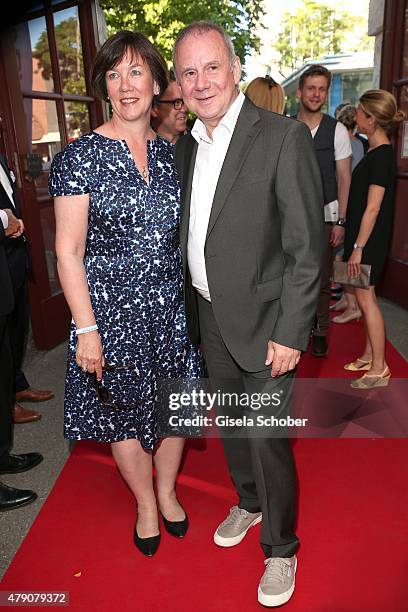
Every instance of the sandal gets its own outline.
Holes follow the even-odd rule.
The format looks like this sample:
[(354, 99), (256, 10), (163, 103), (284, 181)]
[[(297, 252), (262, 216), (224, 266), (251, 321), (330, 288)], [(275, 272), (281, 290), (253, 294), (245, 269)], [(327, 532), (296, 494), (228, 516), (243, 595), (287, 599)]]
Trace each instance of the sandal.
[(358, 358), (353, 362), (351, 362), (344, 365), (344, 369), (350, 371), (359, 371), (370, 370), (371, 366), (372, 360), (364, 360), (360, 358)]
[(370, 389), (380, 387), (384, 387), (388, 385), (391, 375), (388, 365), (381, 374), (365, 374), (360, 378), (351, 382), (351, 387), (357, 389)]

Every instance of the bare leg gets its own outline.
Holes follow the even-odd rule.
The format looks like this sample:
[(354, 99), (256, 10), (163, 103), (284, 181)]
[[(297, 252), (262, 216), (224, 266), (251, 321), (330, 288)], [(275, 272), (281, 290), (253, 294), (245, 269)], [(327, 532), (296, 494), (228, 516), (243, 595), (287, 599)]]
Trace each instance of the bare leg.
[(151, 537), (159, 534), (158, 523), (158, 514), (155, 496), (153, 487), (152, 468), (152, 455), (144, 450), (141, 446), (139, 441), (132, 439), (116, 442), (111, 444), (112, 453), (118, 467), (122, 476), (136, 498), (138, 511), (137, 524), (137, 530), (139, 537), (144, 538)]
[(365, 317), (366, 327), (369, 344), (372, 348), (372, 364), (369, 374), (381, 374), (385, 368), (385, 330), (383, 317), (376, 298), (374, 286), (370, 286), (368, 290), (356, 288), (356, 297), (359, 305)]
[(168, 521), (181, 521), (185, 519), (185, 514), (177, 499), (175, 488), (175, 483), (182, 455), (185, 440), (182, 438), (173, 437), (163, 439), (155, 453), (153, 459), (156, 470), (157, 493), (160, 510)]

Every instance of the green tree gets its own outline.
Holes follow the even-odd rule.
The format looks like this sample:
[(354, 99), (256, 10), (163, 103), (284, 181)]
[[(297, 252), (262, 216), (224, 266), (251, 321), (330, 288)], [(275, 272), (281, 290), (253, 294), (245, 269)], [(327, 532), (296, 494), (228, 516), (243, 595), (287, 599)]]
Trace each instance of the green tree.
[(307, 59), (316, 58), (329, 54), (336, 54), (342, 52), (342, 43), (346, 33), (352, 29), (353, 25), (350, 21), (350, 16), (345, 13), (341, 13), (315, 0), (304, 0), (294, 14), (286, 12), (282, 22), (282, 28), (277, 41), (276, 48), (280, 55), (280, 70), (289, 69), (293, 71), (300, 67)]
[[(86, 87), (83, 67), (82, 48), (78, 21), (74, 16), (60, 22), (55, 29), (55, 33), (57, 44), (59, 68), (64, 93), (79, 95), (86, 95)], [(76, 102), (66, 102), (66, 116), (69, 128), (71, 132), (79, 131), (84, 132), (89, 128), (87, 105)], [(33, 51), (33, 57), (39, 60), (39, 67), (46, 82), (52, 77), (52, 71), (47, 33), (45, 30), (40, 36)]]
[(148, 2), (140, 0), (100, 0), (100, 4), (104, 12), (109, 36), (122, 29), (136, 30), (145, 33), (161, 52), (171, 65), (172, 51), (176, 36), (184, 26), (194, 21), (201, 20), (211, 21), (225, 28), (231, 37), (243, 65), (247, 54), (252, 50), (258, 50), (260, 41), (257, 35), (260, 25), (260, 19), (264, 13), (263, 0), (208, 0), (204, 2), (177, 0), (160, 0)]

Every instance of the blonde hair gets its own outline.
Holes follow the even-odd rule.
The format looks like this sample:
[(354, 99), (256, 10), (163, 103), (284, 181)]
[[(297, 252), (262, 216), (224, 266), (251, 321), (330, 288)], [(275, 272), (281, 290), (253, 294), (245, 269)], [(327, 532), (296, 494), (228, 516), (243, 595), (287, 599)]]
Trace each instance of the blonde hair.
[(247, 87), (245, 93), (250, 100), (257, 106), (273, 112), (282, 114), (285, 106), (285, 96), (283, 88), (269, 76), (264, 77), (258, 77), (251, 81)]
[(380, 89), (366, 91), (359, 99), (360, 105), (367, 116), (372, 116), (380, 128), (389, 131), (405, 119), (405, 113), (398, 109), (395, 97), (388, 91)]

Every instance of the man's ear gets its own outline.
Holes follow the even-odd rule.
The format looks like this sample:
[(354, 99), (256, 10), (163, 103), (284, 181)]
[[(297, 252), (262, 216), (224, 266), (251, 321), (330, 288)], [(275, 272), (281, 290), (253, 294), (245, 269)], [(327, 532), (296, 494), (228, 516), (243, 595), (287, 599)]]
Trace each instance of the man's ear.
[(234, 81), (237, 86), (239, 82), (240, 82), (242, 70), (240, 59), (237, 55), (234, 60), (233, 69)]
[(154, 104), (154, 102), (151, 109), (151, 116), (155, 118), (159, 117), (158, 116), (157, 108)]

